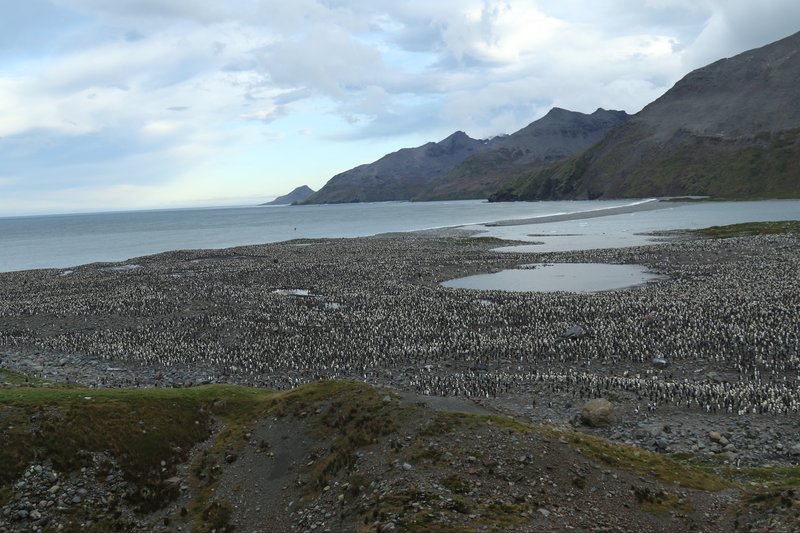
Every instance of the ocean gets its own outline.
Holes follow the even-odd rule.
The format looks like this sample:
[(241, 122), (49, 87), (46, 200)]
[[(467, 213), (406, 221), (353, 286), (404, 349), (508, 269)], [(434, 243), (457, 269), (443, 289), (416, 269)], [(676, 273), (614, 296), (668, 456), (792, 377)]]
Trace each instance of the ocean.
[(552, 235), (550, 248), (578, 248), (638, 244), (636, 232), (700, 227), (758, 220), (783, 220), (800, 218), (800, 201), (777, 201), (694, 204), (660, 210), (533, 225), (486, 228), (479, 224), (487, 222), (591, 211), (634, 204), (632, 200), (604, 201), (491, 203), (483, 201), (413, 202), (393, 202), (300, 206), (260, 206), (140, 211), (0, 218), (0, 272), (40, 268), (65, 268), (93, 262), (117, 262), (140, 256), (180, 249), (218, 248), (283, 241), (300, 238), (344, 238), (454, 226), (468, 226), (500, 237), (542, 242), (542, 235)]

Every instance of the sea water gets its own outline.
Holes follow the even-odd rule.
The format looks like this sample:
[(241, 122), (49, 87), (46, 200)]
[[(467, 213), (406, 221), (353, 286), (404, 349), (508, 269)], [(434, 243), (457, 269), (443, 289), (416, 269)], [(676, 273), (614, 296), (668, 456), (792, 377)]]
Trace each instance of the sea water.
[[(503, 238), (533, 241), (549, 241), (549, 245), (534, 245), (535, 251), (605, 247), (620, 244), (626, 246), (648, 241), (637, 232), (701, 227), (751, 221), (800, 219), (800, 201), (700, 203), (659, 210), (552, 223), (488, 228), (479, 223), (599, 210), (639, 203), (631, 200), (604, 201), (490, 203), (483, 201), (413, 202), (391, 202), (327, 205), (186, 209), (0, 218), (0, 272), (37, 268), (64, 268), (92, 262), (114, 262), (169, 250), (217, 248), (309, 238), (357, 237), (390, 232), (404, 232), (438, 227), (463, 226)], [(553, 234), (550, 238), (531, 235)]]
[(631, 200), (612, 201), (511, 203), (490, 203), (485, 201), (413, 202), (392, 202), (297, 206), (258, 206), (138, 211), (0, 218), (0, 272), (37, 268), (64, 268), (97, 261), (112, 262), (171, 250), (218, 248), (283, 241), (302, 238), (357, 237), (389, 232), (400, 232), (567, 212), (585, 211), (630, 204)]

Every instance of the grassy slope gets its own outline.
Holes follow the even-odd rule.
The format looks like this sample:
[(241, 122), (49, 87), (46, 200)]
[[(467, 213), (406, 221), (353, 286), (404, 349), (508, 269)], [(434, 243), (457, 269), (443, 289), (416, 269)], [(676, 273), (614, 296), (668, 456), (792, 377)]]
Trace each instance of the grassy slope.
[(691, 231), (695, 234), (706, 237), (721, 238), (737, 237), (759, 235), (787, 234), (788, 233), (800, 235), (800, 220), (793, 221), (761, 222), (753, 222), (729, 225), (725, 226), (715, 226)]
[[(173, 389), (99, 389), (43, 387), (15, 387), (0, 389), (0, 413), (4, 446), (0, 450), (0, 491), (7, 490), (32, 460), (50, 459), (59, 472), (75, 471), (82, 466), (79, 450), (107, 452), (118, 460), (128, 480), (148, 488), (149, 498), (129, 502), (145, 511), (161, 507), (175, 497), (165, 482), (180, 463), (192, 460), (194, 500), (185, 519), (199, 532), (226, 522), (231, 510), (212, 498), (217, 477), (213, 474), (222, 457), (244, 444), (244, 435), (261, 416), (304, 416), (313, 411), (315, 415), (308, 419), (312, 436), (331, 443), (326, 454), (312, 466), (307, 490), (310, 498), (340, 471), (348, 469), (356, 451), (393, 434), (399, 418), (410, 414), (384, 404), (378, 390), (355, 382), (319, 382), (290, 391), (278, 392), (233, 386), (213, 386)], [(607, 468), (622, 470), (663, 482), (711, 492), (756, 481), (771, 488), (800, 486), (800, 468), (736, 469), (721, 465), (693, 465), (691, 458), (681, 458), (681, 463), (665, 456), (616, 444), (568, 429), (532, 426), (501, 417), (442, 413), (419, 436), (447, 436), (458, 428), (491, 426), (497, 430), (531, 432), (554, 438)], [(501, 509), (485, 509), (483, 514), (501, 526), (507, 518)], [(193, 458), (188, 454), (192, 447), (211, 437), (211, 446)], [(413, 446), (407, 453), (410, 460), (415, 452)]]
[(760, 132), (751, 140), (732, 141), (687, 135), (673, 140), (658, 148), (651, 147), (639, 148), (639, 141), (634, 132), (622, 139), (609, 136), (587, 151), (566, 161), (541, 170), (521, 175), (508, 187), (500, 191), (522, 200), (700, 195), (728, 198), (800, 198), (800, 128), (776, 133)]

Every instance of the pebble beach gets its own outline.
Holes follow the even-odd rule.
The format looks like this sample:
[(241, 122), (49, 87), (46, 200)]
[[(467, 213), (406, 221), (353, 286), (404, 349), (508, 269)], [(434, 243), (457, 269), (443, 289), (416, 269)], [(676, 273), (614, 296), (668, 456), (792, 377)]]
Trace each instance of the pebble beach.
[[(526, 420), (578, 425), (581, 405), (601, 396), (614, 402), (615, 423), (588, 430), (613, 439), (659, 451), (718, 455), (737, 464), (794, 463), (800, 460), (796, 415), (800, 408), (798, 373), (800, 361), (800, 242), (792, 235), (759, 236), (712, 240), (682, 234), (651, 246), (554, 253), (498, 253), (496, 239), (481, 239), (456, 229), (349, 239), (302, 240), (226, 249), (169, 252), (118, 263), (96, 263), (67, 270), (49, 269), (0, 274), (0, 366), (47, 381), (80, 383), (87, 386), (186, 387), (210, 383), (234, 383), (282, 389), (321, 379), (351, 379), (433, 397), (461, 397), (492, 410)], [(481, 291), (443, 288), (441, 281), (533, 263), (579, 263), (642, 264), (661, 279), (628, 289), (593, 293)], [(709, 429), (723, 438), (709, 439)]]

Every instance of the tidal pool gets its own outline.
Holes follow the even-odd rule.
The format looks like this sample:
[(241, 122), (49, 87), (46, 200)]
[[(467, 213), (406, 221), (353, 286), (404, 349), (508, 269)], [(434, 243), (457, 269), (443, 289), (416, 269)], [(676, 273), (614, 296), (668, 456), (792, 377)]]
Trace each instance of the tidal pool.
[(622, 289), (643, 284), (663, 277), (647, 271), (646, 267), (640, 265), (591, 263), (549, 263), (528, 265), (524, 268), (504, 270), (496, 273), (476, 275), (450, 280), (441, 284), (446, 287), (485, 290), (498, 290), (522, 292), (554, 292), (558, 291), (579, 292), (595, 292)]

